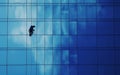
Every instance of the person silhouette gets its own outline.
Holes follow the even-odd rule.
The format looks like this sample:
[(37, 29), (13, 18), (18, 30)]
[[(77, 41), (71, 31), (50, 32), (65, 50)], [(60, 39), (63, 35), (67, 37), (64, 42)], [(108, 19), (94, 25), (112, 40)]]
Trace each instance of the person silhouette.
[(33, 35), (33, 31), (35, 31), (34, 28), (36, 26), (32, 25), (31, 26), (29, 29), (29, 36), (32, 36)]

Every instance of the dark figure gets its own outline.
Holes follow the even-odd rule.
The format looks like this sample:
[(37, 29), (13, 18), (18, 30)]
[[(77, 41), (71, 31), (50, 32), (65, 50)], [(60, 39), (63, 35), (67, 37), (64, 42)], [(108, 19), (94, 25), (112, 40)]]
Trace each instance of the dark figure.
[(36, 26), (31, 25), (31, 27), (29, 29), (29, 36), (32, 36), (33, 32), (34, 30), (35, 32), (34, 27)]

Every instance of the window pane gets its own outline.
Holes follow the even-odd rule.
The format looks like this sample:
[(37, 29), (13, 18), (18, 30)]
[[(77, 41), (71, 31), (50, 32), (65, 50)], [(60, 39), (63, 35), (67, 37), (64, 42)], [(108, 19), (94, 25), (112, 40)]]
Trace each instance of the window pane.
[(0, 48), (0, 65), (5, 65), (6, 64), (6, 60), (7, 52), (6, 50), (1, 50)]
[(2, 75), (6, 75), (6, 66), (0, 66), (0, 72)]
[(26, 51), (25, 50), (21, 51), (23, 50), (9, 50), (8, 53), (8, 64), (26, 64)]
[[(0, 10), (2, 10), (2, 12), (0, 12), (1, 16), (0, 14), (0, 18), (7, 18), (7, 6), (0, 6)], [(5, 0), (0, 0), (0, 1), (4, 1)]]
[(1, 36), (0, 34), (0, 47), (7, 47), (7, 36)]
[(48, 64), (49, 65), (53, 63), (53, 51), (51, 50), (46, 50), (45, 53), (45, 64)]
[(8, 66), (8, 75), (26, 75), (26, 66)]
[(7, 23), (5, 22), (0, 22), (0, 35), (3, 34), (7, 34)]

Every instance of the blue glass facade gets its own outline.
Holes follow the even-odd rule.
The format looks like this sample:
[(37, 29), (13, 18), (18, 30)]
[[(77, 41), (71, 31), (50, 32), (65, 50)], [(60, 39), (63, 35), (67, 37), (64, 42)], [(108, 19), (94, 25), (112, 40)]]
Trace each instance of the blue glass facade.
[[(1, 9), (0, 16), (0, 74), (3, 75), (120, 75), (120, 48), (120, 21), (119, 23), (120, 15), (119, 16), (120, 9), (120, 0), (0, 0), (0, 11)], [(31, 25), (35, 25), (35, 31), (31, 38), (29, 37), (28, 30)]]

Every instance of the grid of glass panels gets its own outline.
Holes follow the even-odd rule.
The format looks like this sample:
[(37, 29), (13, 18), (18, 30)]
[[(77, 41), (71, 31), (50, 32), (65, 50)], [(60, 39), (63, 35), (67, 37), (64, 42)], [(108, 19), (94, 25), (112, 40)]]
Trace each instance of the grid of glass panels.
[[(87, 0), (0, 0), (0, 11), (1, 9), (0, 16), (0, 73), (3, 75), (120, 75), (119, 69), (120, 67), (120, 50), (119, 52), (120, 46), (120, 32), (119, 28), (120, 28), (119, 24), (120, 24), (119, 20), (120, 16), (119, 14), (120, 4), (120, 0)], [(31, 38), (29, 37), (28, 32), (30, 25), (35, 25), (35, 31)]]

